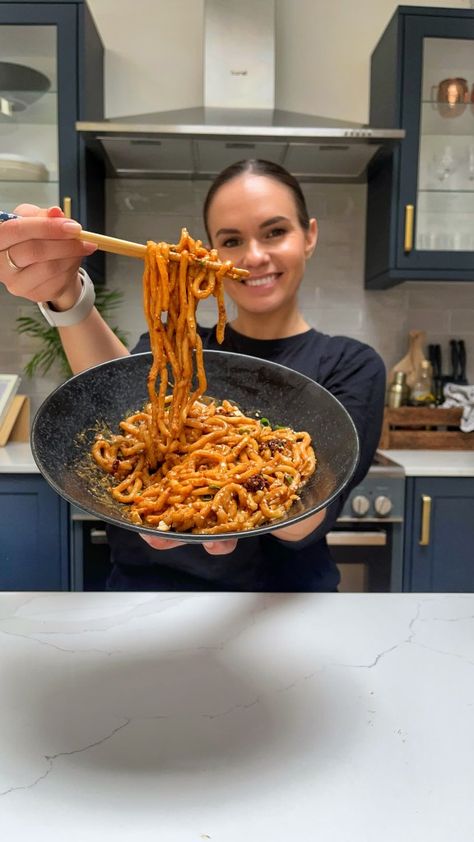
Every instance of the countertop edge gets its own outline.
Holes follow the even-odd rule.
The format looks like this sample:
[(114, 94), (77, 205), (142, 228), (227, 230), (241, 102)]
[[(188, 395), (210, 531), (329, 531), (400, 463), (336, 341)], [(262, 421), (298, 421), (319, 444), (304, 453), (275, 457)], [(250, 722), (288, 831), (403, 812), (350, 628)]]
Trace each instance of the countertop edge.
[(406, 477), (474, 477), (474, 451), (434, 450), (381, 450), (380, 452), (403, 467)]
[(13, 442), (0, 448), (0, 474), (36, 474), (40, 473), (33, 456), (29, 442)]

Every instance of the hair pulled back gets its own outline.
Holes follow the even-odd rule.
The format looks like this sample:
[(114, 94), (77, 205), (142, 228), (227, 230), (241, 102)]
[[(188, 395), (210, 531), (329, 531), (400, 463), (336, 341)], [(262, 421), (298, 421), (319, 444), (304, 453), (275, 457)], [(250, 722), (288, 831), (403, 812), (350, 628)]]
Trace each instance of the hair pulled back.
[(215, 195), (222, 186), (240, 175), (248, 173), (271, 178), (289, 188), (294, 198), (299, 223), (304, 230), (308, 230), (310, 222), (305, 199), (300, 184), (293, 175), (280, 165), (263, 159), (244, 159), (229, 166), (220, 172), (211, 184), (203, 205), (203, 219), (209, 241), (211, 241), (208, 225), (209, 208)]

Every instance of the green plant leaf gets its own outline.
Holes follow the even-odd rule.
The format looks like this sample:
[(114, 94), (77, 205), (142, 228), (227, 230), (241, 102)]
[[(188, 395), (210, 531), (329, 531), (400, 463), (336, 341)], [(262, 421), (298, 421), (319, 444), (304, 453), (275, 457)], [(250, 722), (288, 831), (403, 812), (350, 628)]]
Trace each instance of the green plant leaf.
[[(16, 319), (16, 332), (22, 335), (27, 335), (37, 340), (41, 347), (33, 355), (24, 368), (24, 372), (30, 379), (38, 375), (45, 376), (56, 363), (65, 379), (73, 375), (60, 340), (59, 333), (57, 329), (48, 325), (43, 319), (32, 316), (21, 316)], [(97, 309), (107, 323), (111, 314), (123, 301), (123, 293), (118, 290), (112, 290), (97, 286), (95, 305)], [(128, 347), (127, 334), (117, 326), (110, 326), (113, 332), (126, 347)]]

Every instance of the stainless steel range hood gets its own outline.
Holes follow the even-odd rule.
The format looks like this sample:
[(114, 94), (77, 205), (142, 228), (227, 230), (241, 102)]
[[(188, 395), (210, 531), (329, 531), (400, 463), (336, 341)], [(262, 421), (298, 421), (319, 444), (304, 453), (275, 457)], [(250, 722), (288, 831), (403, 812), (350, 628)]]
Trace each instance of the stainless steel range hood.
[[(118, 177), (149, 178), (212, 177), (228, 164), (243, 158), (264, 158), (280, 163), (303, 181), (364, 181), (368, 163), (376, 155), (387, 154), (405, 135), (401, 129), (381, 129), (274, 108), (275, 51), (274, 22), (274, 0), (205, 0), (205, 31), (204, 106), (194, 108), (109, 119), (99, 122), (78, 122), (75, 128), (105, 157), (109, 174)], [(234, 44), (239, 44), (238, 56)]]

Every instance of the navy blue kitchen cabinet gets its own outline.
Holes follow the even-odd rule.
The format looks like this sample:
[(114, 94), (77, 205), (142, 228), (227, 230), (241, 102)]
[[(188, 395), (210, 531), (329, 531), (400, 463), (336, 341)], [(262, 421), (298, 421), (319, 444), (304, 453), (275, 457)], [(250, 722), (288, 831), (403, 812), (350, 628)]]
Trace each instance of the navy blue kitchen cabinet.
[(419, 592), (474, 592), (474, 477), (446, 478), (418, 477), (407, 479), (405, 537), (405, 557), (403, 591)]
[(68, 590), (70, 582), (69, 571), (69, 541), (68, 504), (55, 493), (41, 476), (28, 474), (5, 475), (0, 475), (0, 590), (5, 591), (13, 590), (18, 591)]
[[(101, 119), (103, 115), (103, 46), (87, 4), (81, 0), (62, 0), (58, 2), (16, 0), (0, 2), (0, 188), (2, 209), (10, 211), (25, 201), (44, 207), (59, 205), (87, 229), (102, 232), (104, 216), (104, 165), (84, 144), (75, 127), (76, 121), (86, 119)], [(101, 251), (87, 258), (85, 263), (99, 282), (104, 280), (104, 256)]]
[(368, 173), (365, 284), (369, 289), (384, 289), (407, 280), (474, 281), (474, 83), (474, 10), (399, 6), (371, 56), (370, 105), (370, 126), (405, 129), (406, 137), (390, 156), (373, 162)]

